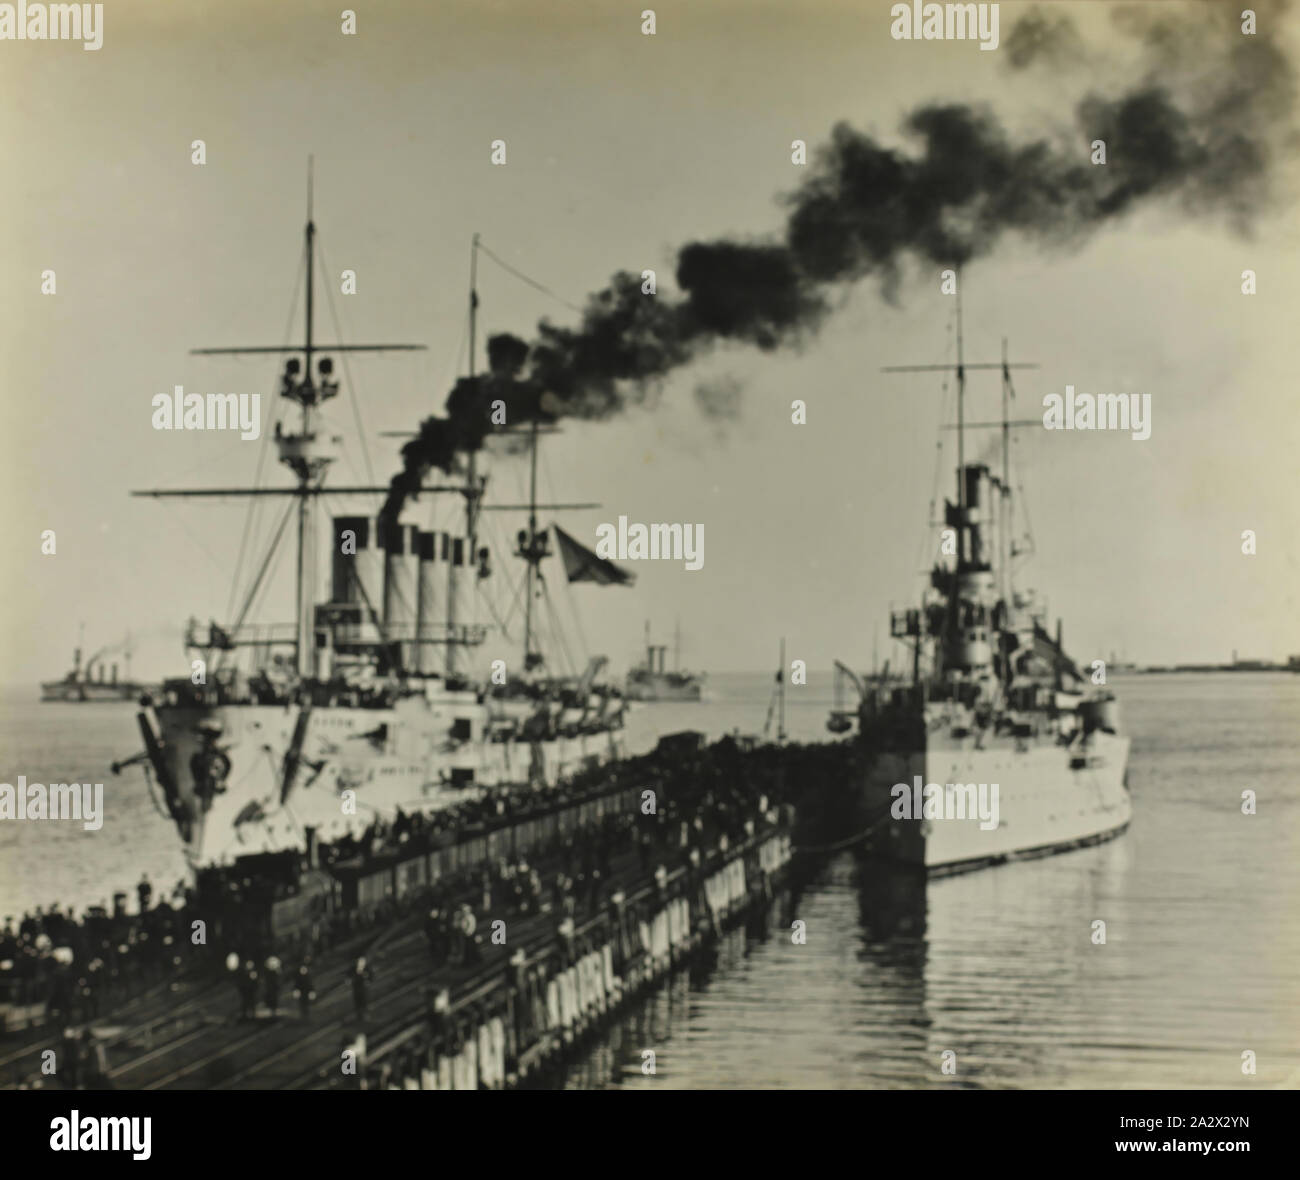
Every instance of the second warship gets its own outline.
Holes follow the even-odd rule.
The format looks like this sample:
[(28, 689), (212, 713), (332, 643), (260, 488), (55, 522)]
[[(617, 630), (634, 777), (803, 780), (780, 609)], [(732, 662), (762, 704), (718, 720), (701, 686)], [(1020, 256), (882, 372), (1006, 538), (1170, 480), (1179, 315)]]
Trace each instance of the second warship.
[[(1130, 822), (1131, 804), (1125, 776), (1130, 740), (1120, 732), (1118, 703), (1110, 690), (1094, 685), (1065, 653), (1059, 621), (1053, 638), (1039, 597), (1014, 583), (1013, 563), (1033, 550), (1015, 539), (1009, 437), (1016, 424), (1008, 418), (1012, 368), (1003, 349), (1002, 362), (972, 365), (963, 362), (960, 299), (957, 304), (957, 480), (955, 501), (946, 501), (940, 557), (930, 574), (928, 590), (919, 607), (891, 613), (891, 636), (911, 646), (911, 676), (857, 681), (861, 697), (856, 719), (864, 772), (863, 813), (870, 822), (865, 849), (871, 854), (943, 875), (1096, 843), (1122, 833)], [(1002, 421), (968, 426), (964, 418), (965, 379), (971, 368), (1002, 371)], [(1001, 472), (965, 460), (965, 430), (990, 427), (1001, 429)], [(851, 728), (840, 710), (827, 723), (834, 733)], [(885, 371), (949, 370), (951, 366), (908, 366)]]

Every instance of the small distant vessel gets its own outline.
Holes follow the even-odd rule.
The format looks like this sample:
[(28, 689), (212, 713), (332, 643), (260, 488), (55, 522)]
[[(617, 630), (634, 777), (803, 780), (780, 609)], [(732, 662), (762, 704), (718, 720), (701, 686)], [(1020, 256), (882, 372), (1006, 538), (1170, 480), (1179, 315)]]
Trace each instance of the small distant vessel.
[(680, 627), (675, 634), (674, 657), (675, 670), (669, 672), (665, 666), (667, 645), (655, 645), (650, 642), (650, 625), (647, 620), (645, 627), (646, 662), (630, 670), (625, 682), (625, 695), (631, 701), (700, 701), (703, 695), (704, 675), (680, 670)]
[[(147, 687), (130, 679), (130, 664), (131, 652), (129, 636), (123, 644), (99, 649), (82, 665), (82, 645), (74, 648), (74, 666), (61, 680), (41, 682), (41, 701), (58, 701), (79, 703), (135, 700)], [(118, 663), (109, 663), (106, 674), (104, 657), (123, 651), (126, 667), (126, 679), (118, 680)]]

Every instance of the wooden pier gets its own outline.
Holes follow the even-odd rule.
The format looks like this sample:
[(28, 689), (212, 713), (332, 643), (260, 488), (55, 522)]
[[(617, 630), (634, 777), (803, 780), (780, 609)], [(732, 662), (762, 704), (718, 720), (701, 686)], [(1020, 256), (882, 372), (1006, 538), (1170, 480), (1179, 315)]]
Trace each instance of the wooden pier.
[[(690, 797), (681, 781), (653, 765), (515, 820), (480, 826), (417, 852), (333, 865), (325, 903), (346, 905), (358, 928), (327, 946), (306, 943), (310, 907), (292, 906), (255, 922), (284, 966), (282, 994), (274, 1013), (263, 1002), (243, 1020), (235, 976), (216, 967), (228, 944), (215, 940), (207, 968), (170, 977), (92, 1020), (100, 1067), (92, 1085), (123, 1090), (190, 1089), (479, 1089), (538, 1084), (544, 1075), (646, 988), (673, 970), (757, 905), (766, 904), (790, 874), (797, 811), (786, 783), (820, 784), (826, 771), (826, 747), (723, 748), (721, 743), (675, 765), (715, 783), (745, 781), (743, 820), (731, 793), (728, 824), (678, 823), (672, 800)], [(619, 820), (638, 834), (603, 854), (604, 865), (574, 897), (544, 901), (525, 914), (502, 902), (482, 909), (474, 867), (522, 855), (550, 881), (574, 843)], [(0, 1042), (0, 1079), (12, 1085), (74, 1088), (87, 1082), (68, 1078), (61, 1028), (31, 1028)], [(430, 944), (426, 922), (434, 886), (451, 878), (461, 892), (443, 903), (473, 902), (478, 929), (449, 955)], [(305, 1011), (293, 999), (293, 968), (309, 949), (315, 1000)], [(652, 852), (639, 841), (647, 786), (675, 818), (644, 816), (660, 835)], [(364, 957), (368, 978), (361, 1004), (354, 983), (358, 959)], [(60, 1068), (49, 1077), (42, 1052), (53, 1049)], [(284, 913), (298, 913), (298, 924), (284, 924)]]

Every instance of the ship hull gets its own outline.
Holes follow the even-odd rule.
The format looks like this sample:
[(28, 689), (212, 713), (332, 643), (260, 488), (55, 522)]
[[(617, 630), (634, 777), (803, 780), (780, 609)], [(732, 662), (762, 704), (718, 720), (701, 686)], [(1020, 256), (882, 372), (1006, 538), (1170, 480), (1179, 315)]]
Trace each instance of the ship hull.
[[(1124, 781), (1130, 739), (1115, 734), (1093, 733), (1083, 747), (1046, 743), (992, 742), (989, 748), (976, 748), (972, 741), (908, 752), (882, 753), (869, 761), (863, 802), (875, 825), (866, 845), (872, 854), (912, 866), (934, 876), (951, 875), (1020, 859), (1031, 859), (1102, 842), (1123, 833), (1131, 820), (1131, 802)], [(997, 786), (996, 816), (971, 814), (959, 787), (964, 784)], [(932, 812), (913, 815), (917, 778), (922, 786), (937, 785)], [(901, 783), (909, 789), (906, 796), (895, 789)]]
[(43, 683), (41, 687), (41, 700), (81, 703), (93, 703), (135, 700), (144, 690), (144, 686), (132, 683), (107, 683), (58, 681)]
[(697, 682), (678, 684), (658, 680), (649, 682), (643, 681), (628, 681), (625, 690), (625, 695), (628, 699), (641, 702), (697, 702), (703, 699), (702, 685)]
[(489, 741), (489, 713), (471, 692), (430, 700), (418, 695), (402, 699), (389, 708), (250, 704), (163, 705), (140, 714), (146, 745), (192, 864), (197, 868), (226, 863), (243, 856), (305, 848), (307, 827), (325, 842), (361, 833), (378, 818), (390, 821), (398, 814), (442, 809), (488, 786), (534, 782), (553, 783), (594, 760), (604, 761), (621, 753), (618, 735), (609, 732), (535, 741)]

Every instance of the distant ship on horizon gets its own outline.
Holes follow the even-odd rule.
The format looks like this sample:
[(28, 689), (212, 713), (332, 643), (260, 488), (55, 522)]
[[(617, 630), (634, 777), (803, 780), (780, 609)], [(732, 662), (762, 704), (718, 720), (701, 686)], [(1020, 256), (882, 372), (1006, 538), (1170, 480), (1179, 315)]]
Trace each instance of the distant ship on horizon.
[[(82, 644), (75, 647), (73, 668), (61, 679), (41, 682), (41, 701), (82, 703), (134, 700), (146, 690), (146, 685), (130, 680), (131, 645), (129, 635), (124, 643), (99, 649), (82, 665)], [(110, 663), (106, 678), (103, 657), (123, 651), (126, 667), (126, 679), (118, 680), (118, 663)]]
[(655, 645), (650, 642), (650, 625), (648, 620), (645, 625), (645, 663), (630, 670), (625, 681), (625, 695), (629, 700), (654, 702), (665, 701), (699, 701), (703, 699), (705, 676), (701, 673), (682, 671), (680, 667), (680, 627), (675, 630), (674, 657), (675, 668), (671, 672), (666, 669), (667, 645)]

